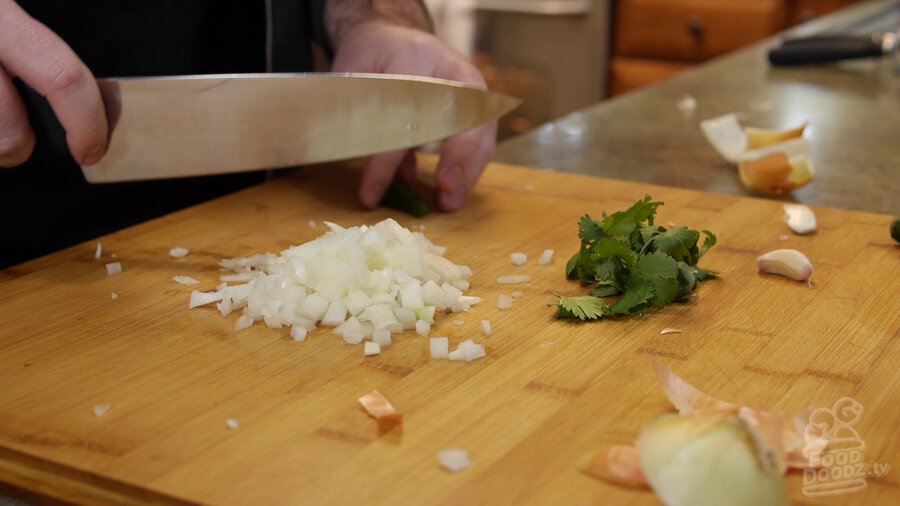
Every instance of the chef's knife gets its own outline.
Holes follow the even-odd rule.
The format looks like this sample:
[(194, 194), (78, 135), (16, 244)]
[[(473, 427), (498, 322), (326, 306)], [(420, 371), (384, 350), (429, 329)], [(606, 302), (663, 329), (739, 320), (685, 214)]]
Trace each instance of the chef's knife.
[(780, 47), (770, 50), (768, 57), (771, 64), (778, 66), (788, 66), (830, 62), (848, 59), (878, 57), (891, 54), (898, 50), (898, 34), (889, 32), (870, 36), (836, 35), (826, 35), (784, 40)]
[[(520, 104), (518, 99), (454, 82), (431, 78), (377, 74), (316, 74), (246, 74), (110, 79), (98, 79), (112, 130), (106, 155), (95, 165), (82, 167), (86, 180), (96, 183), (186, 177), (313, 164), (414, 147), (460, 133), (496, 119)], [(46, 103), (32, 92), (31, 98), (26, 97), (32, 122), (39, 139), (43, 136), (64, 150), (64, 133)]]

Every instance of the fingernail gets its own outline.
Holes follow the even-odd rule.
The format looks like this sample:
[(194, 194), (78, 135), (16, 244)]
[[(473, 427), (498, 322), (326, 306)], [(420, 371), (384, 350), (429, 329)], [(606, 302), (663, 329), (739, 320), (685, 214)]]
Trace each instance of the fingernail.
[(466, 189), (464, 185), (459, 185), (456, 189), (450, 192), (441, 193), (441, 207), (446, 211), (454, 211), (460, 208), (464, 204), (467, 193)]
[(441, 182), (444, 191), (449, 192), (453, 192), (457, 190), (462, 181), (462, 171), (461, 167), (457, 165), (453, 165), (442, 173)]
[(83, 158), (82, 165), (90, 166), (99, 162), (105, 153), (105, 146), (100, 146), (96, 148)]

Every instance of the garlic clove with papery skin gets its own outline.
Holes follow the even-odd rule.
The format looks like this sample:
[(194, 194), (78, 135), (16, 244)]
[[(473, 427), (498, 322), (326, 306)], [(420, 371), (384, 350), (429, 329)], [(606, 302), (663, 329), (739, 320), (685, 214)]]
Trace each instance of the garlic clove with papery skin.
[(778, 249), (767, 253), (757, 258), (757, 265), (759, 273), (777, 274), (798, 281), (807, 281), (811, 276), (813, 272), (813, 267), (810, 261), (802, 252), (791, 249)]

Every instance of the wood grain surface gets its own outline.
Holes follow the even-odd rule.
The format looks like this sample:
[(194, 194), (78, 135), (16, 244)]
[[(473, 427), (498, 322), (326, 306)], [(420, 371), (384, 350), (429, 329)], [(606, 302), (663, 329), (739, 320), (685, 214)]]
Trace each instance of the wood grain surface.
[[(192, 502), (223, 504), (657, 504), (653, 493), (616, 488), (577, 472), (576, 463), (589, 450), (632, 441), (643, 423), (670, 409), (649, 363), (657, 357), (699, 388), (731, 402), (787, 410), (830, 406), (843, 395), (856, 399), (866, 410), (856, 428), (865, 445), (866, 462), (892, 464), (887, 476), (870, 478), (865, 492), (822, 498), (804, 497), (800, 472), (786, 477), (793, 500), (805, 504), (897, 504), (900, 500), (900, 250), (888, 235), (889, 216), (817, 207), (818, 233), (787, 238), (778, 202), (496, 165), (491, 166), (464, 211), (415, 219), (384, 210), (362, 211), (355, 202), (356, 169), (339, 165), (309, 170), (101, 238), (104, 258), (95, 261), (93, 241), (0, 273), (0, 481), (49, 496), (85, 503)], [(175, 284), (172, 275), (193, 275), (205, 290), (217, 285), (220, 259), (278, 250), (320, 236), (322, 219), (346, 225), (373, 223), (391, 215), (407, 226), (425, 224), (427, 237), (448, 248), (447, 258), (474, 268), (471, 293), (485, 300), (465, 314), (440, 317), (432, 335), (449, 335), (452, 346), (468, 337), (485, 344), (488, 357), (471, 363), (428, 360), (428, 341), (408, 331), (379, 356), (369, 357), (326, 330), (317, 330), (303, 343), (294, 343), (285, 331), (257, 326), (235, 333), (236, 314), (225, 318), (212, 308), (187, 309), (191, 287)], [(621, 210), (648, 193), (664, 202), (657, 221), (716, 231), (720, 242), (700, 264), (721, 273), (721, 279), (705, 282), (692, 300), (638, 317), (583, 324), (554, 319), (552, 292), (577, 293), (581, 289), (563, 278), (564, 261), (578, 248), (576, 221), (582, 214)], [(804, 250), (815, 266), (812, 286), (756, 273), (755, 258), (767, 250), (789, 247)], [(402, 426), (382, 433), (355, 400), (373, 389), (379, 389), (406, 415)], [(435, 454), (450, 446), (468, 449), (472, 467), (454, 475), (440, 468)], [(534, 282), (516, 287), (497, 285), (497, 275), (530, 273)], [(508, 311), (497, 310), (496, 298), (517, 288), (525, 292)], [(552, 266), (540, 266), (535, 262), (546, 247), (557, 250)], [(104, 268), (115, 252), (123, 273), (108, 277)], [(529, 254), (529, 263), (516, 268), (508, 258), (515, 250)], [(170, 258), (167, 250), (176, 245), (192, 250), (186, 258)], [(491, 320), (495, 334), (483, 337), (481, 319)], [(97, 404), (112, 405), (103, 418), (92, 414)], [(685, 333), (660, 335), (664, 327), (679, 327)], [(225, 427), (231, 417), (241, 424), (235, 431)]]

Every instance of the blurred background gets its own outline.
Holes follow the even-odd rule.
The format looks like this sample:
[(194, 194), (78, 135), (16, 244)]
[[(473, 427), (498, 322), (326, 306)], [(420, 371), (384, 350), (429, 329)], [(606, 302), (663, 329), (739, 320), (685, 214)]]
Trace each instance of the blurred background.
[(623, 94), (664, 80), (707, 60), (761, 40), (803, 22), (852, 4), (859, 0), (425, 0), (436, 22), (438, 34), (476, 62), (491, 88), (525, 99), (523, 105), (500, 122), (500, 139), (507, 138), (607, 98)]

